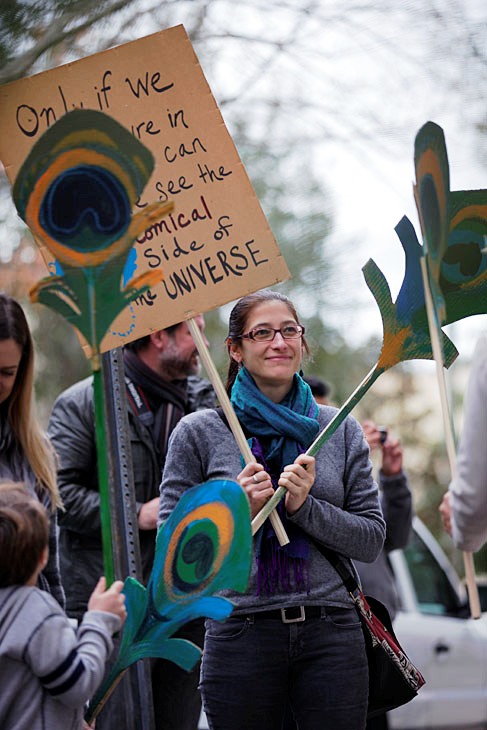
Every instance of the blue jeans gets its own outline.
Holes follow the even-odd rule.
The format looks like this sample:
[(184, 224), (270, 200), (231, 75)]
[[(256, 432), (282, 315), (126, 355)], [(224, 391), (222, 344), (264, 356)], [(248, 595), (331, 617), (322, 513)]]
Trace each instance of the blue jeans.
[(201, 673), (201, 688), (204, 708), (211, 730), (281, 730), (285, 707), (288, 700), (299, 730), (365, 730), (368, 694), (368, 668), (362, 629), (356, 610), (327, 607), (322, 607), (320, 616), (298, 623), (284, 623), (279, 619), (258, 618), (257, 614), (246, 616), (232, 616), (224, 622), (206, 621), (205, 645)]

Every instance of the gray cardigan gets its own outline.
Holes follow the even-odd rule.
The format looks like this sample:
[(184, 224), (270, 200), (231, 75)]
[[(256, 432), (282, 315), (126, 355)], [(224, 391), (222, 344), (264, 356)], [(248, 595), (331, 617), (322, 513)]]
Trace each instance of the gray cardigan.
[(52, 596), (38, 588), (23, 586), (11, 586), (0, 590), (0, 727), (12, 730), (81, 730), (85, 703), (90, 699), (103, 678), (106, 659), (113, 647), (111, 635), (120, 628), (120, 619), (115, 614), (98, 611), (87, 612), (77, 632)]
[[(304, 504), (290, 519), (297, 524), (313, 538), (344, 556), (371, 562), (378, 556), (384, 542), (385, 526), (379, 501), (377, 485), (373, 478), (368, 446), (360, 426), (354, 418), (349, 416), (316, 455), (316, 480)], [(232, 433), (215, 410), (205, 410), (185, 416), (178, 424), (171, 437), (162, 480), (159, 524), (166, 520), (185, 490), (211, 479), (235, 479), (242, 469), (240, 453)], [(310, 581), (310, 592), (277, 593), (265, 596), (256, 596), (256, 562), (252, 560), (251, 574), (247, 591), (243, 594), (228, 590), (221, 593), (235, 604), (234, 614), (238, 614), (294, 605), (331, 605), (347, 607), (353, 604), (337, 572), (311, 542), (309, 571)], [(336, 413), (336, 408), (320, 405), (319, 412), (320, 431)]]

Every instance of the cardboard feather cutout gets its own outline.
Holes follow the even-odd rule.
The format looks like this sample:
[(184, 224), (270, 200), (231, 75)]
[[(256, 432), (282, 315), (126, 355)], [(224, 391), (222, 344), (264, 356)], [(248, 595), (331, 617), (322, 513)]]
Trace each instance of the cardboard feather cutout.
[[(395, 229), (404, 250), (406, 261), (404, 278), (396, 302), (393, 303), (389, 285), (384, 275), (371, 258), (362, 269), (366, 282), (376, 301), (381, 314), (383, 329), (383, 344), (378, 362), (338, 412), (332, 421), (309, 448), (307, 453), (314, 456), (331, 434), (364, 396), (380, 375), (401, 362), (416, 359), (434, 359), (429, 331), (419, 263), (421, 254), (421, 247), (418, 242), (412, 225), (407, 218), (403, 217)], [(446, 357), (444, 365), (448, 368), (454, 361), (458, 353), (452, 342), (445, 334), (441, 333)]]
[(443, 132), (435, 123), (427, 122), (417, 134), (415, 146), (415, 159), (417, 182), (414, 189), (425, 245), (420, 245), (413, 226), (407, 217), (403, 217), (395, 228), (406, 257), (405, 275), (395, 305), (392, 301), (389, 287), (383, 274), (371, 259), (363, 268), (366, 282), (378, 304), (383, 324), (383, 344), (378, 362), (307, 452), (314, 455), (382, 373), (400, 362), (415, 359), (434, 359), (421, 266), (422, 256), (426, 259), (436, 316), (436, 334), (443, 354), (442, 365), (447, 369), (459, 354), (452, 342), (441, 330), (441, 325), (451, 323), (468, 316), (487, 312), (487, 253), (485, 249), (487, 230), (487, 190), (450, 192), (449, 167)]
[(471, 315), (487, 313), (487, 256), (484, 249), (487, 232), (487, 190), (459, 191), (450, 191), (448, 158), (443, 130), (433, 122), (427, 122), (418, 132), (415, 142), (415, 158), (416, 180), (414, 193), (423, 235), (423, 251), (427, 264), (428, 277), (438, 326), (452, 323)]
[(137, 237), (150, 223), (161, 219), (172, 210), (172, 204), (154, 203), (135, 215), (131, 211), (150, 178), (154, 165), (152, 153), (120, 124), (105, 114), (90, 110), (75, 110), (65, 115), (41, 136), (21, 166), (13, 188), (13, 199), (18, 211), (38, 241), (45, 245), (56, 260), (57, 275), (45, 278), (32, 289), (30, 298), (56, 310), (76, 327), (89, 344), (96, 370), (100, 343), (112, 322), (134, 298), (162, 279), (162, 270), (149, 271), (124, 284), (123, 279), (129, 256)]
[(447, 356), (442, 345), (441, 336), (441, 325), (452, 323), (468, 316), (487, 312), (487, 257), (484, 250), (485, 236), (487, 229), (487, 190), (450, 192), (448, 161), (443, 131), (440, 127), (432, 122), (427, 122), (418, 132), (415, 142), (416, 183), (414, 191), (424, 239), (422, 265), (423, 285), (427, 299), (428, 322), (437, 365), (437, 373), (445, 430), (445, 436), (452, 477), (456, 471), (456, 451), (453, 433), (453, 425), (442, 366)]
[[(374, 297), (380, 310), (383, 327), (383, 342), (379, 360), (307, 450), (308, 455), (315, 456), (376, 381), (380, 375), (401, 362), (416, 359), (433, 359), (433, 353), (427, 318), (424, 293), (421, 279), (420, 260), (422, 250), (410, 221), (404, 216), (395, 228), (405, 254), (406, 261), (404, 278), (396, 302), (393, 303), (389, 285), (384, 275), (371, 258), (362, 269), (366, 282)], [(285, 490), (281, 486), (251, 522), (254, 535), (263, 523), (271, 510), (275, 508), (285, 494)], [(458, 353), (453, 344), (445, 334), (441, 332), (445, 354), (445, 367), (449, 367), (454, 361)]]
[[(420, 261), (422, 250), (415, 233), (414, 228), (407, 217), (403, 217), (396, 226), (395, 230), (405, 253), (406, 262), (404, 278), (395, 305), (392, 301), (389, 287), (384, 276), (371, 259), (362, 269), (367, 284), (377, 302), (383, 322), (383, 344), (377, 367), (383, 371), (403, 361), (417, 359), (434, 359), (429, 332), (421, 274)], [(452, 342), (442, 332), (442, 338), (446, 354), (446, 367), (450, 366), (458, 354)]]
[(124, 671), (137, 660), (150, 657), (161, 657), (174, 662), (186, 670), (191, 670), (202, 655), (202, 649), (188, 640), (170, 637), (186, 622), (205, 616), (221, 621), (231, 613), (233, 606), (227, 599), (212, 595), (225, 587), (244, 592), (248, 582), (252, 542), (248, 499), (238, 483), (225, 480), (213, 480), (189, 490), (182, 496), (169, 518), (158, 530), (153, 568), (146, 589), (133, 578), (127, 578), (124, 585), (127, 613), (119, 654), (111, 672), (92, 700), (86, 719), (90, 722), (96, 717)]
[(441, 261), (446, 249), (448, 236), (449, 198), (450, 187), (449, 176), (449, 168), (446, 147), (442, 130), (434, 123), (428, 122), (421, 128), (416, 137), (414, 159), (417, 181), (414, 187), (414, 194), (422, 231), (425, 251), (428, 257), (428, 266), (430, 281), (430, 287), (438, 317), (439, 326), (446, 320), (446, 310), (439, 282)]

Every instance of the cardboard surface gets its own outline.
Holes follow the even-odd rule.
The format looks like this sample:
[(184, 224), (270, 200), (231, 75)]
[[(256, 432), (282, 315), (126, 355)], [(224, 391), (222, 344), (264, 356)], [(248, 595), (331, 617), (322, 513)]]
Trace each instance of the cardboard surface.
[[(184, 27), (178, 26), (70, 64), (0, 87), (0, 155), (12, 186), (22, 163), (37, 140), (55, 121), (74, 108), (90, 108), (110, 114), (152, 151), (156, 160), (154, 172), (133, 213), (138, 212), (152, 202), (171, 200), (176, 204), (173, 213), (144, 232), (135, 243), (136, 257), (126, 278), (159, 268), (164, 271), (164, 281), (137, 299), (116, 319), (101, 345), (102, 351), (121, 345), (145, 334), (214, 308), (248, 293), (272, 285), (289, 277), (289, 273), (202, 71)], [(48, 251), (42, 251), (48, 265), (52, 260)]]

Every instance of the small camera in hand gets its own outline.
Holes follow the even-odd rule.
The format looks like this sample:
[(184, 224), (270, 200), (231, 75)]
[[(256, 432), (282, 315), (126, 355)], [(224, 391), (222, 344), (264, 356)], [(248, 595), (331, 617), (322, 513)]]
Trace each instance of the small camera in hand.
[(380, 426), (379, 425), (378, 430), (380, 434), (380, 443), (382, 446), (385, 442), (387, 438), (388, 434), (388, 429), (384, 426)]

